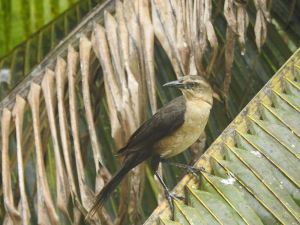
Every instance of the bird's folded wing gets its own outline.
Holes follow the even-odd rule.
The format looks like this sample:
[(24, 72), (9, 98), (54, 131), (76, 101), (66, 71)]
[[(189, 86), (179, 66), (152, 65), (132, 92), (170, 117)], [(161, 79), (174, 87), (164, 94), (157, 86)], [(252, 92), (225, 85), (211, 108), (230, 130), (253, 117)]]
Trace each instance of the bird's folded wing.
[(184, 115), (186, 108), (186, 101), (184, 97), (185, 96), (181, 96), (176, 98), (162, 108), (139, 128), (134, 132), (128, 141), (125, 147), (124, 147), (117, 152), (117, 156), (123, 156), (135, 151), (137, 151), (149, 147), (164, 137), (169, 135), (176, 130), (181, 127), (184, 122)]

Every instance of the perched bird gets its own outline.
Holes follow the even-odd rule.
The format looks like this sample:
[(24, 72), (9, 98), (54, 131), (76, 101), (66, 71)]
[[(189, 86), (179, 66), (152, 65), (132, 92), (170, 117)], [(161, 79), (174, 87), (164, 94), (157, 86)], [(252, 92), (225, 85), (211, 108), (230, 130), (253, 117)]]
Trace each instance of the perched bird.
[(172, 198), (180, 197), (170, 192), (157, 172), (158, 166), (160, 162), (166, 162), (186, 168), (188, 172), (194, 173), (204, 168), (191, 167), (184, 165), (170, 162), (165, 159), (174, 156), (185, 150), (194, 143), (203, 131), (207, 123), (213, 102), (213, 92), (210, 85), (206, 79), (197, 75), (188, 75), (178, 80), (164, 84), (164, 87), (173, 87), (178, 88), (182, 91), (183, 95), (174, 99), (163, 107), (132, 134), (125, 146), (117, 152), (117, 156), (125, 156), (124, 161), (116, 173), (95, 198), (92, 206), (86, 218), (94, 215), (104, 204), (128, 172), (135, 167), (150, 157), (152, 158), (151, 167), (162, 184), (165, 189), (166, 195), (172, 207)]

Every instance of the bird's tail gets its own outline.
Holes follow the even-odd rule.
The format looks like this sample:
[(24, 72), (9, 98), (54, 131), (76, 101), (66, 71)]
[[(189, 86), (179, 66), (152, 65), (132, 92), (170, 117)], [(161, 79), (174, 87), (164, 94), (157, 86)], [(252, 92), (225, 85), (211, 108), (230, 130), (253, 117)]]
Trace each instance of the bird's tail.
[(124, 167), (124, 164), (123, 164), (108, 183), (107, 183), (95, 198), (93, 204), (88, 213), (86, 216), (86, 219), (91, 218), (92, 218), (95, 213), (100, 209), (101, 209), (110, 196), (112, 194), (119, 184), (123, 179), (128, 172), (129, 172), (130, 168)]
[(139, 151), (133, 152), (127, 155), (124, 160), (122, 164), (118, 170), (108, 183), (106, 184), (96, 197), (91, 208), (86, 216), (86, 219), (91, 218), (97, 211), (101, 209), (107, 200), (123, 179), (128, 172), (132, 169), (151, 156), (151, 151), (148, 151), (148, 149), (144, 149), (143, 151)]

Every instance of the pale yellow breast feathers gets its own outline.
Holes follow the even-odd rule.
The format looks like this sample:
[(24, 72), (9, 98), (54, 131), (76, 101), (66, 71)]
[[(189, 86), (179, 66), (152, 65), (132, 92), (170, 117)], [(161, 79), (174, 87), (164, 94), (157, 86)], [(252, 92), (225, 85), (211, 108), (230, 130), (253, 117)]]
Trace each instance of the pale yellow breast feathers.
[(168, 136), (164, 138), (155, 145), (155, 152), (160, 155), (161, 158), (168, 158), (178, 154), (185, 150), (193, 144), (197, 139), (200, 135), (204, 129), (207, 123), (208, 118), (211, 107), (211, 105), (204, 101), (199, 100), (197, 101), (187, 101), (186, 106), (185, 121), (183, 125), (177, 130)]

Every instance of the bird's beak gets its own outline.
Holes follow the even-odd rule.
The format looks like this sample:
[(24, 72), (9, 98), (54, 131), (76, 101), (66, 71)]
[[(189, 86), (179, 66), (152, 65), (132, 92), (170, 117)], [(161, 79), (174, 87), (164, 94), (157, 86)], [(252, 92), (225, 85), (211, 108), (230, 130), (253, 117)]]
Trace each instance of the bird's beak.
[(177, 80), (175, 81), (169, 82), (163, 85), (163, 87), (171, 87), (185, 89), (185, 84), (180, 81), (181, 80)]

